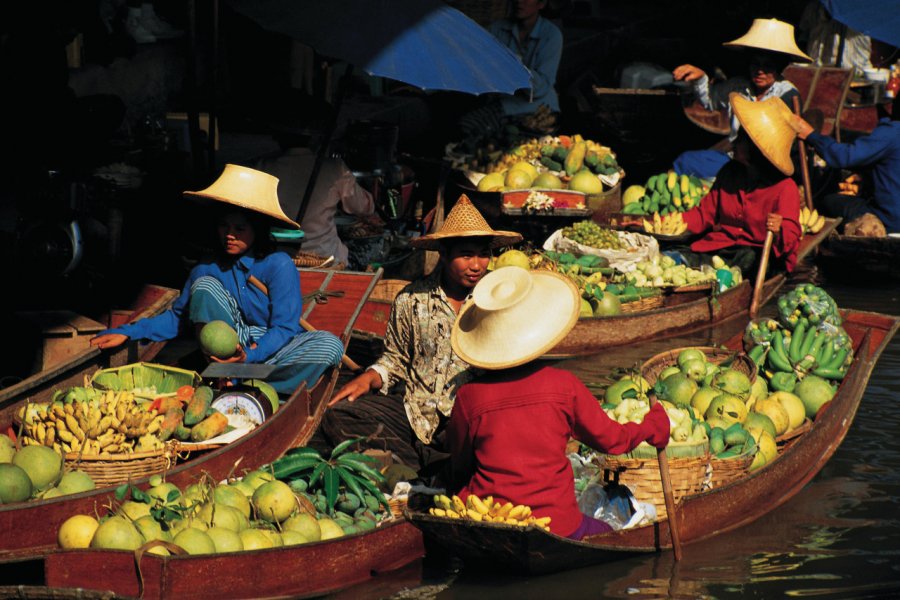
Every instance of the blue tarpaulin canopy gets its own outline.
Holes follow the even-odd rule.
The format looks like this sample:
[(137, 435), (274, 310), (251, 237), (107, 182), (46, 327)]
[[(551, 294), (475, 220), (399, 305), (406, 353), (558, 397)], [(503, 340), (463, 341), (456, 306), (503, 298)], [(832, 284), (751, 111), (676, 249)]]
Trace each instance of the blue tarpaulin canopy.
[(900, 0), (821, 0), (823, 5), (834, 19), (877, 40), (884, 42), (896, 47), (900, 47)]

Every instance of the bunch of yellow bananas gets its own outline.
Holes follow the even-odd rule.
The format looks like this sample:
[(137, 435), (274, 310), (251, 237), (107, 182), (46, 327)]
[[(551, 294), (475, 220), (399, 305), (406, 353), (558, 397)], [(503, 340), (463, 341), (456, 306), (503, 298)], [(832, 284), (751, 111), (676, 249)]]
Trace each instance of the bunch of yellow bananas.
[(429, 514), (440, 517), (469, 519), (475, 521), (499, 523), (521, 526), (535, 525), (549, 531), (550, 517), (537, 518), (533, 516), (530, 507), (522, 505), (514, 505), (510, 502), (502, 503), (494, 501), (493, 497), (489, 496), (483, 500), (474, 495), (469, 495), (465, 503), (456, 495), (449, 497), (445, 495), (436, 495), (434, 499), (435, 507), (429, 509)]
[(802, 228), (802, 233), (810, 233), (814, 234), (819, 232), (823, 228), (825, 219), (824, 215), (819, 214), (815, 208), (811, 210), (805, 206), (801, 208), (799, 220)]
[(682, 213), (678, 212), (670, 212), (661, 218), (660, 212), (654, 212), (651, 220), (643, 219), (643, 225), (645, 232), (652, 233), (670, 235), (679, 235), (687, 231), (687, 225), (683, 218)]
[(24, 424), (23, 445), (41, 445), (52, 447), (61, 454), (81, 452), (88, 456), (137, 451), (150, 451), (162, 447), (163, 443), (153, 434), (158, 431), (163, 417), (154, 410), (146, 411), (137, 404), (132, 391), (109, 391), (89, 400), (32, 405), (29, 411), (23, 406), (19, 412)]

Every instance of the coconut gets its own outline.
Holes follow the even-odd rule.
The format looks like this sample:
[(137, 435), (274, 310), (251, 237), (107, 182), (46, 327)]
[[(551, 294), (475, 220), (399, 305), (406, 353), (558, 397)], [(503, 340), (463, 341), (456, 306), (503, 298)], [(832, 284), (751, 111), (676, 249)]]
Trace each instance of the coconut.
[(33, 485), (26, 471), (17, 465), (9, 463), (0, 463), (0, 504), (5, 504), (24, 501), (30, 498), (33, 492)]
[(63, 473), (63, 457), (53, 449), (45, 446), (25, 446), (14, 455), (12, 463), (21, 468), (27, 473), (33, 485), (34, 489), (39, 491), (56, 485)]

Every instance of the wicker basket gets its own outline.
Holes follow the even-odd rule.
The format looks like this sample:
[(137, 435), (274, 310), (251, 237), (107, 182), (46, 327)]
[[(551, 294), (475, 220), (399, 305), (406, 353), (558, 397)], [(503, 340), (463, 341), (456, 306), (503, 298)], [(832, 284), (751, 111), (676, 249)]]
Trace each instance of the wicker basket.
[(381, 279), (374, 287), (368, 299), (373, 300), (392, 303), (396, 296), (404, 287), (411, 282), (401, 279)]
[[(615, 481), (628, 487), (638, 501), (649, 503), (655, 506), (659, 520), (666, 518), (667, 514), (660, 475), (659, 464), (657, 458), (625, 458), (617, 456), (604, 455), (601, 464), (604, 475), (604, 481)], [(710, 484), (710, 459), (707, 455), (699, 457), (669, 458), (668, 465), (674, 500), (676, 504), (684, 496), (696, 493), (708, 488)]]
[(117, 485), (152, 475), (162, 473), (170, 468), (175, 461), (176, 454), (174, 445), (168, 444), (162, 448), (154, 451), (112, 454), (104, 456), (85, 456), (78, 453), (68, 453), (65, 457), (66, 466), (86, 472), (90, 476), (98, 488), (104, 486)]
[(631, 313), (642, 312), (664, 307), (664, 298), (662, 294), (650, 296), (634, 301), (621, 304), (621, 309), (623, 313)]
[(317, 254), (306, 252), (302, 252), (298, 251), (292, 255), (292, 260), (297, 267), (314, 268), (322, 268), (326, 267), (332, 269), (339, 270), (343, 270), (345, 267), (344, 263), (337, 263), (333, 261), (332, 257), (324, 257)]
[(392, 516), (397, 517), (402, 517), (404, 511), (408, 505), (408, 499), (396, 499), (392, 498), (388, 500), (388, 502)]
[[(745, 354), (714, 347), (692, 347), (704, 353), (708, 362), (720, 364), (734, 358), (731, 368), (747, 375), (752, 385), (757, 375), (757, 368), (754, 362)], [(655, 385), (658, 375), (665, 369), (676, 364), (679, 353), (688, 348), (675, 348), (656, 355), (644, 362), (641, 368), (641, 373), (651, 386)]]
[(711, 468), (711, 478), (709, 487), (713, 488), (720, 487), (743, 477), (749, 472), (749, 468), (753, 461), (755, 456), (756, 448), (742, 455), (725, 459), (720, 459), (713, 457), (710, 462)]
[(781, 444), (786, 444), (807, 432), (812, 428), (812, 420), (807, 417), (801, 425), (796, 428), (781, 435), (775, 438), (776, 443)]

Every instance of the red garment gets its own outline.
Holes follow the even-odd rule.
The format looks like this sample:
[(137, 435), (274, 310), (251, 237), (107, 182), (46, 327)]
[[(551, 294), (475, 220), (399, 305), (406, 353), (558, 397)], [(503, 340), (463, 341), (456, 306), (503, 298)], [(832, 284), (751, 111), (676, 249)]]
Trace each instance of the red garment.
[(447, 431), (447, 444), (451, 453), (454, 481), (464, 487), (457, 493), (463, 499), (472, 494), (530, 506), (536, 517), (551, 516), (550, 529), (557, 534), (565, 537), (575, 532), (583, 520), (575, 498), (573, 470), (565, 452), (566, 445), (572, 437), (600, 451), (616, 454), (628, 452), (645, 439), (655, 446), (664, 446), (669, 440), (669, 420), (661, 405), (654, 407), (641, 424), (620, 424), (608, 417), (590, 391), (570, 372), (537, 364), (515, 369), (491, 372), (459, 388)]
[(801, 235), (801, 227), (799, 223), (800, 197), (798, 187), (792, 179), (785, 178), (770, 186), (747, 190), (735, 184), (735, 162), (727, 164), (718, 174), (716, 183), (697, 207), (682, 213), (688, 228), (692, 233), (698, 234), (709, 231), (706, 235), (692, 244), (691, 249), (696, 252), (706, 253), (737, 245), (763, 247), (766, 234), (766, 220), (769, 213), (779, 214), (783, 217), (782, 228), (773, 240), (773, 252), (776, 258), (783, 258), (787, 272), (792, 271), (796, 263), (796, 255)]

